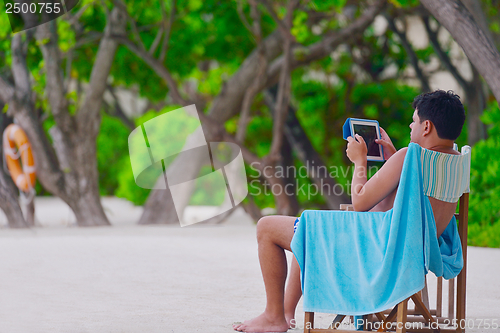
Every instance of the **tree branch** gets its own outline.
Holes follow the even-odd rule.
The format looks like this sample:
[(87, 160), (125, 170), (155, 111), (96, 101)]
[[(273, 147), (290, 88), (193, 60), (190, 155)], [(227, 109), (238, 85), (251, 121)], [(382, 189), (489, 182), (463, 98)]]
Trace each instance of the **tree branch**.
[(438, 21), (448, 30), (455, 40), (463, 49), (466, 55), (486, 81), (498, 101), (500, 101), (500, 77), (498, 74), (500, 71), (500, 53), (485, 34), (475, 21), (473, 17), (460, 1), (454, 0), (442, 0), (438, 1), (432, 0), (421, 0), (421, 2)]
[(249, 89), (245, 93), (242, 104), (242, 108), (238, 125), (238, 130), (236, 134), (236, 139), (243, 142), (245, 137), (248, 124), (250, 120), (250, 110), (252, 102), (260, 87), (265, 81), (265, 76), (267, 68), (267, 61), (265, 55), (265, 46), (262, 40), (262, 36), (260, 20), (260, 12), (257, 7), (257, 3), (253, 0), (251, 10), (251, 15), (253, 20), (252, 27), (250, 27), (250, 31), (256, 40), (259, 59), (259, 67), (257, 75)]
[[(290, 62), (290, 70), (294, 69), (325, 57), (335, 50), (339, 45), (348, 41), (354, 35), (361, 33), (372, 23), (375, 18), (382, 10), (386, 6), (387, 0), (378, 0), (375, 4), (371, 5), (364, 13), (345, 28), (331, 35), (326, 37), (322, 40), (307, 47), (295, 47), (291, 50), (293, 55)], [(267, 87), (274, 85), (278, 80), (278, 75), (282, 67), (283, 57), (279, 57), (270, 64), (267, 74), (268, 79), (265, 85)]]
[(164, 30), (164, 25), (162, 24), (159, 28), (154, 40), (153, 41), (149, 50), (148, 53), (152, 55), (153, 54), (154, 54), (160, 43)]
[[(235, 143), (241, 148), (243, 159), (248, 163), (260, 170), (264, 178), (268, 180), (272, 187), (275, 184), (282, 187), (283, 185), (280, 178), (275, 177), (274, 173), (266, 172), (266, 165), (265, 161), (259, 158), (254, 154), (233, 136), (226, 131), (222, 123), (203, 113), (204, 112), (199, 112), (199, 117), (205, 128), (209, 128), (208, 132), (207, 141), (219, 141)], [(278, 211), (282, 214), (291, 214), (290, 209), (292, 207), (287, 207), (288, 198), (286, 192), (287, 191), (279, 191), (282, 193), (274, 195)]]
[(286, 15), (283, 21), (279, 19), (276, 13), (269, 2), (266, 0), (259, 0), (266, 8), (273, 19), (278, 25), (278, 28), (282, 34), (284, 39), (285, 38), (295, 41), (295, 37), (290, 33), (290, 26), (286, 22), (290, 21), (293, 16), (293, 11), (297, 6), (301, 0), (290, 0), (287, 11)]
[(460, 0), (463, 4), (468, 10), (472, 15), (482, 30), (488, 38), (492, 44), (494, 44), (494, 40), (491, 32), (488, 26), (488, 21), (484, 12), (481, 6), (481, 2), (478, 0)]
[(26, 62), (26, 54), (23, 43), (22, 38), (22, 34), (15, 34), (12, 38), (11, 44), (12, 58), (12, 72), (14, 80), (15, 90), (15, 96), (18, 102), (20, 102), (25, 105), (32, 105), (31, 97), (31, 93), (30, 74)]
[[(242, 0), (238, 0), (237, 3), (237, 11), (238, 15), (244, 26), (250, 33), (254, 34), (254, 32), (248, 21), (245, 16), (242, 5)], [(252, 7), (254, 7), (255, 3), (255, 1), (252, 2)]]
[(83, 25), (78, 21), (83, 14), (90, 6), (95, 4), (95, 0), (91, 2), (88, 3), (78, 10), (78, 11), (75, 15), (71, 15), (71, 12), (68, 12), (62, 17), (67, 20), (70, 25), (74, 26), (75, 30), (76, 30), (80, 33), (84, 31)]
[[(172, 7), (170, 12), (170, 16), (168, 21), (168, 25), (164, 20), (164, 24), (166, 24), (164, 37), (162, 43), (161, 51), (160, 53), (159, 60), (162, 64), (164, 62), (169, 42), (172, 25), (175, 17), (176, 11), (176, 0), (172, 0)], [(164, 6), (162, 1), (162, 11), (166, 14)]]
[[(226, 121), (241, 111), (241, 104), (244, 98), (245, 93), (255, 78), (260, 64), (259, 57), (259, 49), (257, 48), (250, 54), (249, 54), (237, 71), (228, 81), (224, 83), (220, 93), (214, 99), (211, 105), (209, 112), (213, 118), (222, 121)], [(282, 37), (278, 30), (276, 30), (263, 40), (266, 60), (268, 62), (275, 58), (281, 53)], [(259, 91), (263, 89), (259, 86)]]
[[(225, 121), (229, 119), (241, 110), (241, 105), (246, 91), (256, 75), (259, 64), (258, 55), (258, 50), (256, 49), (248, 56), (239, 69), (224, 85), (220, 94), (216, 97), (212, 103), (209, 113), (213, 118), (221, 121)], [(326, 37), (321, 41), (306, 48), (302, 47), (296, 47), (292, 48), (291, 70), (300, 66), (305, 65), (329, 55), (338, 45), (349, 40), (355, 34), (361, 33), (372, 23), (375, 16), (379, 14), (386, 4), (386, 0), (378, 0), (375, 4), (371, 6), (357, 19), (346, 28), (331, 36)], [(282, 43), (283, 37), (277, 28), (274, 32), (264, 39), (267, 61), (275, 60), (268, 66), (266, 82), (259, 88), (259, 92), (266, 87), (270, 87), (278, 82), (278, 76), (282, 67), (283, 57), (275, 59), (282, 51)]]
[(68, 111), (68, 107), (67, 100), (65, 96), (65, 89), (63, 75), (61, 68), (61, 64), (60, 51), (58, 43), (58, 36), (56, 30), (56, 21), (51, 21), (36, 28), (36, 37), (44, 58), (46, 81), (46, 85), (45, 89), (54, 119), (63, 132), (69, 132), (74, 131), (74, 127), (73, 120)]
[(169, 88), (174, 103), (185, 106), (190, 103), (183, 98), (182, 97), (178, 89), (177, 84), (167, 69), (160, 61), (144, 50), (142, 50), (135, 45), (132, 41), (122, 35), (114, 35), (113, 38), (117, 41), (123, 44), (132, 52), (138, 57), (148, 64), (167, 84)]
[(92, 124), (87, 120), (92, 119), (99, 113), (102, 102), (103, 95), (107, 86), (107, 81), (118, 45), (117, 41), (112, 38), (113, 35), (123, 35), (125, 31), (124, 12), (116, 6), (111, 12), (105, 31), (104, 36), (101, 40), (97, 54), (93, 65), (86, 95), (77, 114), (79, 124), (84, 128), (86, 133), (93, 133), (98, 131), (98, 128), (94, 128), (96, 124)]
[(300, 2), (295, 0), (290, 0), (287, 10), (287, 14), (283, 23), (289, 33), (290, 34), (284, 34), (284, 50), (283, 61), (281, 70), (277, 96), (277, 101), (275, 109), (275, 113), (273, 127), (273, 139), (272, 141), (269, 155), (272, 161), (277, 161), (279, 158), (279, 154), (283, 141), (284, 124), (287, 116), (291, 90), (291, 76), (290, 78), (291, 71), (290, 67), (291, 55), (291, 46), (292, 42), (290, 29), (292, 28), (293, 12), (294, 8)]
[(2, 76), (0, 74), (0, 99), (3, 103), (4, 104), (10, 104), (13, 99), (15, 95), (14, 87)]
[(469, 82), (460, 74), (458, 70), (453, 64), (450, 58), (442, 48), (439, 42), (438, 35), (439, 27), (437, 31), (433, 31), (430, 25), (429, 16), (422, 16), (422, 19), (431, 44), (433, 48), (444, 67), (448, 70), (463, 89), (467, 90), (469, 86)]
[(422, 90), (425, 92), (431, 91), (428, 79), (423, 72), (419, 64), (419, 60), (413, 48), (407, 38), (405, 32), (400, 32), (396, 25), (393, 17), (386, 13), (384, 16), (388, 22), (389, 28), (395, 32), (398, 36), (402, 45), (405, 50), (414, 69), (416, 74), (420, 81), (422, 86)]
[(120, 104), (120, 102), (118, 98), (115, 93), (114, 88), (110, 85), (108, 85), (108, 90), (113, 98), (115, 103), (114, 107), (115, 115), (116, 116), (120, 119), (121, 119), (124, 124), (131, 130), (132, 130), (136, 127), (135, 126), (134, 122), (129, 119), (124, 112)]
[(130, 24), (134, 38), (139, 45), (139, 46), (142, 50), (146, 50), (145, 46), (140, 35), (136, 24), (136, 20), (131, 16), (127, 9), (127, 7), (125, 3), (121, 0), (112, 0), (116, 7), (122, 8), (121, 9), (121, 10), (126, 16), (127, 20)]

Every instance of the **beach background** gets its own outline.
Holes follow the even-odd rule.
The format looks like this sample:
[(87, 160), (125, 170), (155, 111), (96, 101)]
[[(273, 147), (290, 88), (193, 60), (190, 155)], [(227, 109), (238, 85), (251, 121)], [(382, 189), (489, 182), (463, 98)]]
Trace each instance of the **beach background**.
[[(0, 261), (3, 267), (0, 271), (0, 332), (7, 332), (190, 332), (205, 332), (210, 333), (231, 332), (233, 323), (256, 317), (264, 310), (265, 293), (258, 261), (254, 222), (241, 210), (236, 212), (224, 224), (214, 225), (197, 224), (182, 228), (178, 225), (140, 226), (126, 220), (123, 216), (135, 214), (133, 209), (124, 209), (124, 202), (114, 199), (103, 201), (113, 227), (83, 228), (68, 226), (63, 219), (50, 221), (50, 215), (38, 215), (45, 227), (26, 230), (0, 229)], [(496, 332), (485, 328), (487, 324), (499, 323), (500, 288), (496, 278), (500, 273), (500, 249), (482, 248), (469, 246), (468, 251), (467, 302), (468, 332)], [(435, 304), (436, 294), (435, 276), (429, 272), (428, 279), (430, 304)], [(318, 314), (316, 324), (326, 328), (335, 316), (331, 314)], [(297, 308), (296, 317), (299, 327), (303, 327), (304, 314), (301, 301)], [(65, 211), (61, 202), (47, 201), (39, 204)], [(447, 314), (448, 305), (446, 296), (443, 303), (443, 315)], [(446, 280), (443, 285), (445, 296), (448, 289)], [(297, 328), (289, 332), (301, 332)]]
[[(349, 201), (353, 167), (345, 154), (346, 144), (341, 130), (346, 118), (377, 119), (398, 149), (409, 145), (414, 97), (440, 88), (460, 95), (468, 117), (456, 145), (472, 147), (468, 235), (467, 332), (490, 332), (500, 325), (500, 208), (500, 51), (500, 2), (496, 0), (168, 0), (148, 1), (126, 0), (67, 0), (58, 17), (7, 12), (8, 0), (0, 10), (0, 126), (25, 133), (22, 141), (9, 134), (0, 136), (0, 332), (231, 332), (231, 324), (255, 317), (264, 310), (265, 294), (257, 255), (256, 224), (261, 217), (276, 214), (298, 216), (305, 209), (335, 210)], [(431, 306), (436, 299), (435, 277), (428, 275)], [(334, 315), (319, 314), (317, 323), (326, 327)], [(296, 318), (300, 328), (304, 315), (299, 302)], [(383, 164), (369, 162), (369, 177)], [(17, 174), (11, 163), (19, 163)]]

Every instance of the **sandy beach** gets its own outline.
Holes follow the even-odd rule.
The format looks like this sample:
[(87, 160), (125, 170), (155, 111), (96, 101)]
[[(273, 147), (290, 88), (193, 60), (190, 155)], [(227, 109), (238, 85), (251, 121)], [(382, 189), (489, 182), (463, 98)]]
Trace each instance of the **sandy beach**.
[[(220, 225), (195, 225), (182, 228), (177, 225), (161, 226), (140, 226), (129, 223), (110, 227), (81, 228), (58, 225), (21, 230), (0, 229), (0, 332), (180, 332), (231, 332), (233, 323), (251, 318), (261, 313), (265, 303), (265, 294), (258, 261), (255, 226), (247, 217), (235, 213), (228, 222)], [(500, 325), (500, 286), (497, 279), (500, 274), (500, 249), (468, 247), (468, 274), (467, 315), (472, 321), (467, 332), (495, 332), (485, 328), (485, 323), (494, 320)], [(335, 315), (319, 314), (318, 324), (327, 326)], [(429, 279), (431, 305), (435, 298), (434, 277), (431, 272)], [(302, 304), (298, 303), (297, 320), (302, 327), (303, 319)], [(302, 332), (297, 328), (289, 332)], [(444, 315), (448, 308), (444, 303)]]

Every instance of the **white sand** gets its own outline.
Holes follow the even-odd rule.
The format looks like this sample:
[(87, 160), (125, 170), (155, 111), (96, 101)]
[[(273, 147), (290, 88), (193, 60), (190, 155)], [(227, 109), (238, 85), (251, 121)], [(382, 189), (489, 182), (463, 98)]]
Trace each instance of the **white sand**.
[[(183, 228), (176, 226), (147, 226), (125, 225), (110, 227), (80, 228), (56, 226), (26, 230), (0, 229), (0, 332), (180, 332), (232, 332), (231, 323), (254, 317), (262, 312), (265, 302), (265, 294), (258, 261), (254, 225), (240, 215), (234, 215), (227, 224), (214, 226), (195, 225)], [(479, 319), (495, 320), (500, 326), (500, 286), (498, 280), (500, 273), (500, 249), (488, 249), (469, 247), (467, 314), (475, 328), (466, 332), (495, 332), (479, 327)], [(333, 315), (320, 315), (317, 321), (327, 327)], [(297, 320), (302, 326), (303, 318), (302, 307), (299, 303)], [(435, 296), (431, 289), (431, 302)]]

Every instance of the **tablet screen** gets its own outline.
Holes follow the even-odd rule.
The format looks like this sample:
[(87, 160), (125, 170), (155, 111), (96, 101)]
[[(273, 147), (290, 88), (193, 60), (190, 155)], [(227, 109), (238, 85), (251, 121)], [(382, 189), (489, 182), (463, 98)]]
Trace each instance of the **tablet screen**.
[(355, 133), (361, 135), (365, 141), (367, 145), (368, 152), (367, 156), (381, 156), (379, 146), (375, 141), (375, 139), (377, 139), (376, 127), (374, 126), (357, 124), (353, 124), (354, 130)]

